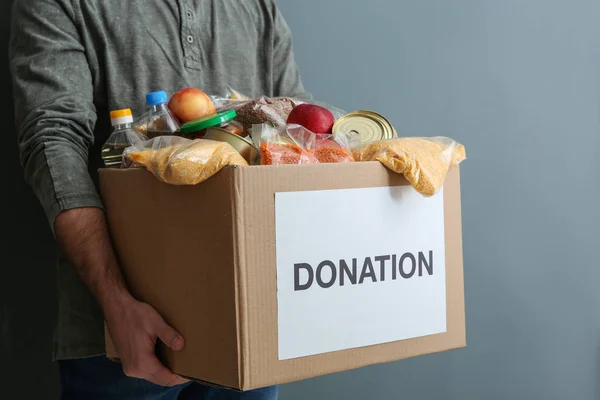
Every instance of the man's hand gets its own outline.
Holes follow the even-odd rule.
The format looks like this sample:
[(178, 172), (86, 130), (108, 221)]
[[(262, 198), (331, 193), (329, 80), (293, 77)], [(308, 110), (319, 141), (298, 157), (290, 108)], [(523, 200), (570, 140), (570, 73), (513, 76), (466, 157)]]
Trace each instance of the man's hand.
[(55, 219), (55, 232), (57, 241), (61, 249), (75, 268), (79, 276), (96, 298), (103, 312), (110, 333), (122, 362), (125, 373), (129, 376), (144, 379), (163, 386), (174, 386), (188, 381), (174, 374), (160, 363), (155, 354), (155, 346), (157, 339), (162, 340), (166, 345), (175, 350), (181, 350), (184, 345), (183, 338), (163, 320), (161, 316), (150, 306), (134, 299), (125, 286), (110, 239), (103, 210), (95, 208), (81, 208), (63, 212)]
[(180, 334), (167, 324), (159, 314), (149, 305), (138, 301), (128, 295), (122, 302), (113, 301), (104, 307), (107, 325), (118, 354), (123, 364), (123, 370), (127, 376), (144, 379), (162, 386), (172, 386), (182, 384), (188, 381), (174, 374), (160, 363), (155, 354), (155, 346), (158, 339), (174, 350), (181, 350), (184, 345), (184, 341)]

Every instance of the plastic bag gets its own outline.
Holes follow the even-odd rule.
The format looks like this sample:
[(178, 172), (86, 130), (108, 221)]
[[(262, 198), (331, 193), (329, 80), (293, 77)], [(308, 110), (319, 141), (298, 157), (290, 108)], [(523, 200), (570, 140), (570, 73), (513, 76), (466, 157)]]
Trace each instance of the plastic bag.
[(354, 159), (349, 147), (346, 135), (340, 134), (335, 136), (330, 134), (315, 134), (302, 126), (298, 125), (287, 125), (284, 133), (269, 125), (264, 124), (253, 126), (253, 141), (257, 139), (258, 133), (260, 133), (261, 165), (330, 163), (353, 162)]
[[(237, 114), (236, 120), (242, 124), (246, 133), (250, 134), (253, 125), (269, 124), (275, 127), (281, 132), (285, 131), (287, 124), (287, 120), (292, 109), (298, 105), (306, 103), (304, 100), (288, 97), (275, 97), (271, 98), (264, 96), (253, 99), (241, 93), (230, 87), (228, 89), (224, 96), (210, 96), (218, 111), (228, 109), (232, 109), (236, 110)], [(323, 107), (331, 111), (336, 121), (347, 114), (347, 112), (331, 105), (316, 101), (311, 101), (310, 103)]]
[(147, 141), (140, 145), (135, 145), (126, 149), (123, 161), (124, 165), (144, 167), (155, 175), (160, 181), (174, 185), (194, 185), (206, 180), (228, 165), (248, 166), (246, 161), (229, 143), (201, 139), (191, 140), (175, 136), (162, 136)]
[(287, 124), (287, 119), (292, 109), (301, 102), (288, 97), (274, 98), (263, 97), (253, 100), (240, 102), (233, 107), (237, 113), (236, 120), (243, 125), (245, 130), (249, 132), (253, 125), (269, 124), (283, 131), (284, 131)]
[(236, 103), (246, 102), (252, 100), (250, 97), (245, 95), (229, 86), (228, 85), (226, 92), (222, 95), (213, 95), (209, 96), (213, 102), (217, 110), (221, 110), (229, 108), (236, 105)]
[(268, 125), (263, 125), (260, 148), (261, 160), (262, 165), (304, 164), (315, 164), (319, 162), (314, 153), (316, 141), (316, 135), (299, 125), (290, 125), (284, 133), (280, 133), (276, 128)]
[(228, 92), (227, 97), (232, 101), (243, 101), (250, 100), (250, 97), (247, 96), (230, 87), (228, 87)]
[(404, 138), (397, 138), (369, 143), (353, 153), (356, 161), (378, 161), (394, 172), (402, 174), (418, 192), (426, 196), (432, 196), (440, 190), (450, 166), (457, 165), (467, 158), (464, 146), (451, 139), (444, 137), (423, 138), (415, 137), (408, 137)]
[(350, 150), (350, 146), (347, 134), (339, 134), (335, 135), (327, 134), (316, 134), (315, 155), (319, 162), (320, 163), (332, 163), (353, 162), (354, 160), (352, 153)]

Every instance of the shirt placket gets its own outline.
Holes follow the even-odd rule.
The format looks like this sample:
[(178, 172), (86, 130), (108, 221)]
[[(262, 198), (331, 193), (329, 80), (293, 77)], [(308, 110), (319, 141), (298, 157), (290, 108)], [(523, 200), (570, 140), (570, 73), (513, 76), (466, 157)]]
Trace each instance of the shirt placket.
[(201, 69), (201, 64), (199, 40), (197, 34), (197, 29), (194, 28), (197, 26), (197, 17), (196, 10), (193, 4), (193, 0), (179, 0), (181, 16), (181, 39), (183, 50), (184, 60), (184, 64), (187, 68), (196, 69)]

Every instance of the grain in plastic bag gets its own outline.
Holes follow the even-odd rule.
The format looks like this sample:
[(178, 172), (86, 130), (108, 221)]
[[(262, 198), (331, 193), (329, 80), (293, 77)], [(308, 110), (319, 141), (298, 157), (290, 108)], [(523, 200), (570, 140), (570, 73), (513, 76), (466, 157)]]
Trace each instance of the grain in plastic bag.
[(450, 167), (458, 164), (467, 158), (464, 146), (449, 138), (443, 137), (422, 138), (418, 137), (403, 137), (369, 143), (354, 152), (355, 161), (378, 161), (394, 172), (402, 174), (418, 192), (426, 196), (432, 196), (440, 190)]
[(284, 132), (280, 132), (276, 127), (264, 124), (261, 130), (260, 147), (261, 165), (276, 165), (317, 164), (319, 162), (314, 153), (316, 142), (316, 135), (300, 125), (291, 125), (286, 128)]
[(285, 130), (288, 117), (293, 108), (302, 103), (301, 101), (286, 97), (270, 98), (266, 97), (263, 97), (245, 102), (239, 102), (239, 106), (235, 107), (237, 114), (236, 120), (243, 125), (246, 131), (250, 131), (253, 125), (262, 124), (266, 123), (280, 129), (280, 131)]
[(201, 139), (191, 140), (175, 136), (161, 136), (147, 141), (140, 145), (127, 148), (124, 154), (123, 165), (130, 167), (143, 167), (155, 175), (157, 179), (168, 184), (177, 185), (194, 185), (205, 181), (228, 165), (248, 166), (246, 161), (229, 143)]
[(355, 162), (350, 147), (349, 135), (345, 133), (340, 133), (335, 135), (329, 134), (316, 134), (315, 155), (319, 163), (336, 163)]

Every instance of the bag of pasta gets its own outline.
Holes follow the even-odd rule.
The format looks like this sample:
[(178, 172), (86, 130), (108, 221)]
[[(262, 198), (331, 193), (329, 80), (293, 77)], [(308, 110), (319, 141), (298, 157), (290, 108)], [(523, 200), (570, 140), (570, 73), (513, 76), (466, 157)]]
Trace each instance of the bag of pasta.
[(229, 143), (201, 139), (191, 140), (174, 136), (160, 136), (145, 142), (141, 145), (129, 147), (125, 150), (123, 162), (124, 166), (137, 167), (143, 167), (155, 175), (160, 181), (174, 185), (194, 185), (202, 182), (214, 175), (227, 165), (233, 165), (248, 166), (246, 161)]
[(467, 158), (464, 146), (451, 139), (444, 137), (421, 138), (417, 137), (403, 137), (369, 143), (354, 152), (355, 161), (378, 161), (394, 172), (402, 174), (418, 192), (426, 196), (432, 196), (440, 190), (450, 167), (458, 164)]

